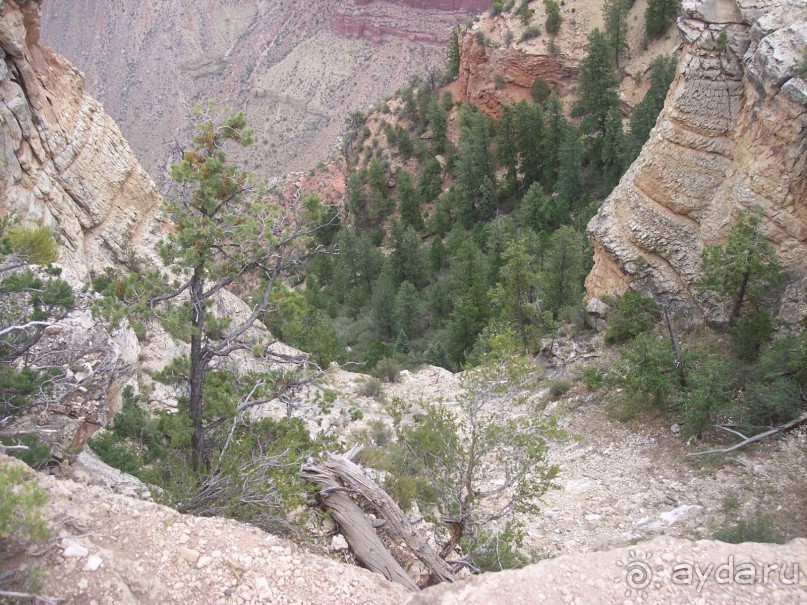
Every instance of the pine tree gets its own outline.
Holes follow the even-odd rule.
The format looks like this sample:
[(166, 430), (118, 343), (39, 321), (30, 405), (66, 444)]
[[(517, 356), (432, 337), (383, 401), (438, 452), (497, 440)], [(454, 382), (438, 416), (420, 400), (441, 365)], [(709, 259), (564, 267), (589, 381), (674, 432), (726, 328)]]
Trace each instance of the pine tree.
[(376, 283), (373, 292), (371, 302), (371, 312), (373, 327), (380, 338), (390, 338), (394, 332), (394, 319), (392, 311), (394, 307), (396, 295), (396, 290), (394, 280), (392, 276), (389, 272), (385, 271), (379, 278)]
[(481, 111), (464, 108), (461, 114), (460, 139), (455, 167), (455, 174), (460, 195), (459, 218), (468, 229), (479, 219), (479, 206), (482, 200), (482, 186), (486, 178), (493, 182), (494, 178), (493, 166), (489, 150), (490, 138), (490, 121)]
[(661, 36), (667, 28), (675, 19), (677, 15), (680, 2), (677, 0), (648, 0), (647, 7), (645, 13), (645, 27), (648, 38), (657, 38)]
[(559, 171), (555, 191), (562, 209), (566, 212), (575, 210), (583, 193), (581, 161), (582, 155), (582, 145), (576, 128), (569, 126), (566, 130), (565, 136), (559, 152)]
[(535, 231), (553, 232), (563, 224), (569, 222), (569, 206), (560, 196), (548, 197), (539, 183), (534, 183), (523, 197), (518, 209), (517, 214), (522, 224)]
[(511, 196), (518, 188), (518, 140), (519, 136), (515, 110), (512, 106), (502, 105), (502, 114), (498, 122), (497, 143), (497, 154), (499, 163), (506, 171), (504, 179), (505, 193)]
[[(191, 440), (193, 468), (198, 471), (206, 469), (210, 461), (209, 431), (265, 400), (253, 395), (267, 389), (249, 390), (239, 401), (213, 400), (206, 391), (211, 376), (223, 377), (226, 371), (213, 371), (214, 362), (240, 347), (238, 341), (267, 309), (274, 283), (299, 266), (309, 251), (305, 245), (317, 230), (309, 221), (312, 213), (290, 202), (280, 204), (269, 199), (264, 188), (254, 186), (248, 173), (228, 161), (225, 149), (227, 145), (249, 145), (253, 139), (242, 111), (229, 116), (211, 104), (199, 110), (193, 145), (172, 168), (172, 177), (182, 188), (178, 197), (167, 202), (166, 214), (173, 226), (159, 246), (159, 253), (164, 264), (172, 269), (180, 283), (174, 290), (151, 299), (150, 308), (186, 327), (190, 336), (187, 379), (187, 411), (192, 429)], [(260, 287), (251, 315), (234, 325), (212, 315), (212, 299), (224, 288), (248, 284)], [(287, 387), (277, 386), (279, 393), (291, 387)]]
[(544, 126), (543, 113), (540, 106), (536, 104), (531, 105), (522, 100), (516, 106), (516, 125), (518, 132), (518, 145), (519, 169), (523, 177), (523, 187), (527, 188), (540, 180), (543, 172)]
[(631, 0), (605, 0), (602, 10), (606, 38), (613, 54), (614, 64), (618, 69), (619, 65), (619, 56), (622, 51), (628, 47), (628, 36), (629, 30), (627, 18)]
[(395, 300), (393, 309), (394, 325), (395, 329), (400, 333), (404, 333), (409, 337), (415, 337), (417, 334), (417, 329), (422, 309), (416, 288), (410, 282), (404, 281), (399, 288)]
[(424, 163), (419, 175), (418, 186), (418, 192), (422, 201), (427, 203), (435, 201), (440, 195), (442, 191), (442, 168), (438, 160), (434, 158), (430, 158)]
[(607, 116), (601, 152), (601, 163), (603, 175), (609, 188), (614, 186), (622, 175), (624, 166), (626, 139), (623, 130), (621, 113), (618, 108), (612, 107)]
[(539, 288), (541, 300), (544, 308), (552, 313), (555, 318), (564, 307), (578, 303), (582, 297), (583, 289), (583, 283), (587, 270), (587, 262), (590, 255), (587, 242), (585, 236), (568, 226), (563, 226), (551, 235), (539, 280)]
[(448, 49), (448, 63), (447, 70), (452, 79), (456, 79), (459, 75), (460, 61), (459, 39), (462, 30), (460, 26), (456, 25), (451, 32)]
[(401, 330), (398, 334), (394, 347), (395, 352), (402, 355), (408, 355), (410, 351), (409, 339), (405, 331)]
[(535, 299), (538, 276), (533, 267), (533, 260), (528, 253), (526, 244), (523, 239), (511, 241), (504, 253), (505, 263), (500, 272), (500, 280), (494, 289), (493, 302), (498, 311), (500, 318), (516, 327), (522, 342), (525, 352), (529, 347), (532, 336), (532, 329), (537, 322), (538, 310), (534, 303)]
[(432, 99), (428, 107), (427, 116), (428, 123), (431, 130), (433, 146), (434, 152), (438, 154), (444, 153), (447, 141), (447, 127), (448, 123), (446, 111), (440, 105), (436, 99)]
[(562, 103), (554, 92), (550, 97), (547, 104), (545, 133), (542, 153), (544, 165), (542, 180), (545, 190), (553, 192), (558, 177), (560, 149), (565, 138), (568, 123), (563, 113)]
[(725, 246), (713, 245), (706, 247), (702, 254), (702, 274), (698, 281), (698, 289), (717, 302), (728, 302), (730, 307), (729, 324), (734, 326), (740, 318), (744, 308), (750, 306), (755, 310), (764, 298), (784, 281), (784, 276), (774, 250), (759, 228), (762, 217), (762, 207), (756, 206), (749, 211), (741, 213), (738, 222), (730, 229)]
[(421, 231), (425, 228), (420, 211), (420, 202), (411, 175), (404, 170), (400, 170), (397, 176), (398, 205), (401, 218), (403, 224), (411, 226), (414, 230)]
[(392, 241), (392, 251), (389, 257), (392, 274), (397, 284), (407, 281), (411, 282), (418, 289), (422, 288), (427, 280), (427, 274), (425, 260), (423, 255), (421, 238), (412, 227), (394, 222), (391, 229)]
[(613, 107), (619, 108), (619, 99), (617, 93), (618, 82), (615, 76), (611, 50), (605, 35), (599, 29), (595, 29), (588, 35), (587, 53), (581, 62), (578, 84), (578, 99), (574, 106), (576, 114), (583, 116), (581, 127), (583, 134), (588, 136), (588, 156), (596, 165), (600, 164), (602, 138), (605, 132), (605, 124), (608, 113)]

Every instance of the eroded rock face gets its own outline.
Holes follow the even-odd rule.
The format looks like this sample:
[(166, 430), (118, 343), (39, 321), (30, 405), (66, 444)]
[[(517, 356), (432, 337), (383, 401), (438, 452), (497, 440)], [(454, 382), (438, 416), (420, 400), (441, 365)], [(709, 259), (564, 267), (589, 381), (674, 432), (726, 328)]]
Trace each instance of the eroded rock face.
[[(501, 112), (501, 104), (508, 104), (524, 99), (530, 99), (531, 88), (536, 77), (540, 77), (562, 96), (567, 96), (575, 85), (579, 62), (567, 54), (552, 54), (536, 44), (493, 45), (479, 41), (475, 35), (467, 35), (462, 38), (460, 51), (461, 55), (460, 71), (456, 86), (459, 98), (472, 102), (492, 117), (498, 117)], [(496, 87), (496, 79), (500, 78), (500, 87)], [(496, 37), (500, 36), (502, 32), (496, 31)]]
[(63, 250), (61, 261), (84, 278), (91, 267), (99, 267), (123, 259), (149, 238), (148, 232), (160, 198), (154, 184), (138, 163), (114, 121), (104, 112), (103, 107), (85, 92), (83, 75), (69, 63), (50, 49), (39, 45), (40, 0), (0, 2), (0, 154), (0, 216), (13, 212), (30, 221), (51, 227), (62, 240)]
[(678, 24), (684, 41), (678, 72), (656, 126), (642, 152), (588, 226), (595, 250), (595, 265), (586, 282), (589, 297), (622, 293), (632, 286), (673, 307), (692, 309), (713, 320), (725, 319), (725, 309), (710, 308), (693, 287), (700, 273), (700, 253), (706, 245), (723, 242), (740, 211), (758, 205), (764, 209), (762, 232), (771, 241), (791, 281), (779, 308), (779, 321), (795, 324), (807, 313), (807, 81), (796, 74), (802, 51), (807, 45), (807, 4), (800, 1), (735, 2), (731, 0), (685, 0)]

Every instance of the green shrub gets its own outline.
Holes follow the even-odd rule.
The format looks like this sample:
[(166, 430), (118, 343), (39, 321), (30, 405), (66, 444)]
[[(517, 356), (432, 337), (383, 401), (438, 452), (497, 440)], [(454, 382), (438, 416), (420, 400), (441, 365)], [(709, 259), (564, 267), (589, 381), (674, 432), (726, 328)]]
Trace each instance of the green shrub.
[(549, 386), (549, 391), (552, 398), (557, 398), (566, 393), (570, 389), (572, 384), (571, 381), (563, 379), (559, 379), (550, 381)]
[(377, 377), (369, 377), (360, 384), (357, 390), (357, 394), (364, 397), (367, 397), (378, 400), (383, 396), (383, 384)]
[(22, 445), (27, 447), (27, 450), (11, 451), (10, 455), (24, 462), (29, 466), (35, 469), (39, 469), (46, 465), (50, 459), (52, 454), (50, 445), (42, 441), (35, 435), (24, 435), (18, 439), (13, 439), (6, 437), (0, 438), (0, 443), (7, 445)]
[(89, 445), (94, 452), (98, 455), (101, 460), (110, 466), (124, 472), (137, 476), (142, 468), (142, 463), (138, 454), (119, 437), (111, 432), (104, 432), (90, 439)]
[(519, 569), (530, 563), (530, 559), (518, 550), (523, 544), (523, 530), (519, 527), (509, 523), (504, 530), (500, 531), (480, 529), (471, 537), (467, 537), (461, 540), (461, 545), (463, 552), (468, 554), (476, 567), (484, 571), (501, 571), (507, 569)]
[(770, 316), (767, 312), (761, 312), (748, 317), (740, 317), (731, 330), (731, 341), (733, 354), (740, 359), (747, 361), (755, 361), (759, 355), (763, 345), (769, 341), (774, 329)]
[(684, 433), (689, 436), (698, 436), (717, 421), (719, 415), (726, 413), (737, 394), (738, 387), (734, 368), (731, 360), (717, 354), (707, 356), (691, 370), (687, 372), (688, 391), (681, 393), (679, 404), (679, 411)]
[(46, 265), (56, 261), (58, 257), (58, 245), (50, 229), (43, 227), (34, 227), (19, 225), (15, 225), (5, 232), (4, 242), (10, 251), (16, 254), (26, 262), (33, 264)]
[(42, 517), (41, 510), (47, 500), (47, 494), (38, 486), (35, 476), (18, 466), (4, 465), (0, 467), (0, 537), (0, 562), (5, 558), (5, 553), (10, 552), (12, 546), (43, 540), (49, 535), (48, 525)]
[(680, 379), (671, 345), (668, 340), (651, 333), (642, 333), (627, 345), (623, 352), (623, 360), (612, 370), (611, 377), (614, 382), (625, 389), (625, 395), (616, 403), (621, 420), (631, 418), (640, 410), (658, 409), (666, 412), (670, 398), (680, 388)]
[(376, 364), (372, 371), (373, 376), (385, 382), (393, 383), (398, 381), (402, 365), (395, 357), (385, 357)]
[(629, 289), (616, 303), (616, 308), (608, 315), (608, 328), (604, 336), (606, 344), (613, 344), (625, 342), (648, 330), (659, 317), (659, 307), (654, 299), (646, 297), (635, 291)]
[(714, 539), (733, 544), (738, 544), (748, 542), (782, 544), (785, 540), (781, 533), (777, 530), (773, 521), (769, 516), (761, 515), (745, 520), (741, 520), (732, 524), (726, 524), (719, 528), (714, 534)]
[(536, 38), (540, 36), (542, 32), (540, 27), (535, 25), (526, 27), (522, 33), (521, 37), (519, 38), (519, 42), (524, 42), (528, 40)]
[(589, 391), (595, 391), (605, 382), (605, 375), (597, 368), (593, 366), (587, 366), (581, 369), (581, 377)]
[(540, 104), (544, 104), (549, 98), (551, 96), (552, 90), (545, 80), (538, 75), (534, 80), (531, 89), (531, 95), (534, 102)]
[(505, 81), (502, 75), (500, 74), (495, 74), (494, 79), (494, 86), (496, 90), (500, 90), (504, 88), (505, 86)]
[(544, 0), (544, 4), (546, 11), (546, 21), (545, 25), (547, 32), (554, 36), (558, 34), (563, 20), (560, 10), (560, 6), (556, 0)]

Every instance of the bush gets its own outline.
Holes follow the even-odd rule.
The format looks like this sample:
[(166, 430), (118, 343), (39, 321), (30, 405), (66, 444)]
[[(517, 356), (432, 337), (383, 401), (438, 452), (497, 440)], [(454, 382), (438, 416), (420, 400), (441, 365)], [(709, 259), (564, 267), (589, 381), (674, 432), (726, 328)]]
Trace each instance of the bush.
[(706, 356), (693, 370), (687, 373), (688, 392), (682, 393), (680, 399), (679, 408), (684, 434), (688, 436), (698, 436), (716, 422), (718, 416), (726, 412), (736, 396), (738, 388), (735, 376), (735, 370), (730, 360), (718, 354)]
[(552, 91), (550, 87), (542, 77), (538, 76), (534, 79), (531, 89), (531, 95), (534, 102), (540, 104), (544, 104), (551, 95)]
[(659, 317), (659, 307), (653, 298), (646, 297), (635, 291), (629, 290), (617, 301), (615, 309), (608, 315), (608, 329), (604, 336), (606, 344), (613, 344), (625, 342), (648, 330)]
[(563, 20), (560, 11), (560, 6), (556, 0), (544, 0), (544, 4), (547, 16), (545, 25), (547, 32), (554, 36), (558, 34)]
[(357, 391), (358, 395), (378, 400), (383, 396), (383, 384), (377, 377), (369, 377), (360, 384)]
[(518, 42), (524, 42), (531, 39), (539, 37), (541, 34), (541, 28), (537, 26), (529, 26), (524, 29)]
[(501, 571), (507, 569), (519, 569), (530, 563), (529, 558), (518, 550), (523, 544), (523, 530), (519, 527), (509, 523), (503, 531), (491, 531), (482, 529), (478, 531), (471, 537), (464, 538), (461, 542), (462, 551), (470, 556), (475, 565), (483, 571)]
[(561, 379), (550, 381), (549, 386), (549, 391), (552, 398), (557, 398), (566, 393), (571, 387), (571, 383), (569, 380)]
[(719, 528), (714, 534), (714, 539), (732, 544), (738, 544), (748, 542), (783, 544), (786, 540), (776, 528), (771, 518), (767, 516), (763, 515), (746, 520), (742, 520), (733, 524), (727, 524)]
[(496, 74), (494, 77), (494, 86), (496, 90), (500, 90), (504, 88), (505, 84), (505, 80), (501, 74)]
[(651, 333), (643, 333), (636, 337), (624, 350), (622, 362), (615, 367), (611, 375), (615, 383), (623, 387), (626, 391), (625, 398), (618, 403), (619, 417), (624, 420), (631, 418), (639, 411), (655, 408), (666, 412), (671, 395), (677, 391), (680, 385), (680, 379), (671, 345), (668, 340)]
[(757, 359), (764, 343), (768, 342), (774, 330), (770, 315), (766, 312), (761, 312), (748, 317), (740, 317), (731, 330), (731, 341), (733, 354), (740, 359), (751, 362)]
[(0, 468), (0, 502), (0, 554), (0, 562), (9, 551), (10, 547), (41, 540), (49, 536), (49, 529), (41, 514), (41, 510), (47, 499), (47, 495), (38, 485), (34, 476), (21, 467), (3, 464)]
[(32, 227), (16, 225), (6, 231), (4, 239), (5, 247), (11, 252), (16, 254), (23, 260), (28, 263), (42, 265), (47, 265), (55, 261), (58, 257), (58, 246), (52, 233), (47, 227)]
[(389, 383), (393, 383), (398, 381), (402, 365), (398, 360), (393, 357), (386, 357), (377, 362), (372, 371), (373, 376)]

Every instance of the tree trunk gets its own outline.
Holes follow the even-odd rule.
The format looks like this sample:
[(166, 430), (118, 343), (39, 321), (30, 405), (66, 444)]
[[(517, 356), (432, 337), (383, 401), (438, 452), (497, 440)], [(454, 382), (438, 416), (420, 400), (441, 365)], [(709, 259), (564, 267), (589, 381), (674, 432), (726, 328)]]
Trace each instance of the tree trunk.
[(336, 512), (334, 505), (341, 507), (342, 522), (334, 516), (354, 553), (368, 568), (389, 568), (387, 556), (391, 557), (386, 547), (382, 553), (375, 547), (354, 515), (346, 511), (347, 507), (341, 498), (333, 499), (338, 494), (344, 495), (345, 490), (361, 497), (373, 510), (378, 517), (384, 520), (384, 531), (391, 536), (401, 540), (413, 554), (425, 565), (435, 582), (456, 581), (456, 576), (450, 567), (430, 546), (427, 539), (414, 529), (404, 513), (385, 491), (378, 486), (361, 468), (349, 459), (359, 451), (355, 450), (344, 456), (331, 455), (328, 460), (307, 463), (302, 470), (303, 477), (321, 487), (320, 494), (325, 504)]
[(191, 337), (189, 413), (193, 429), (191, 440), (193, 469), (197, 472), (208, 465), (205, 434), (202, 420), (203, 406), (204, 376), (207, 364), (207, 358), (202, 344), (205, 328), (205, 318), (203, 294), (204, 282), (202, 275), (204, 267), (201, 265), (196, 267), (190, 282), (190, 291), (192, 318), (192, 332)]
[(743, 275), (739, 290), (733, 306), (729, 320), (729, 325), (734, 326), (740, 315), (750, 277), (750, 269), (746, 269)]

